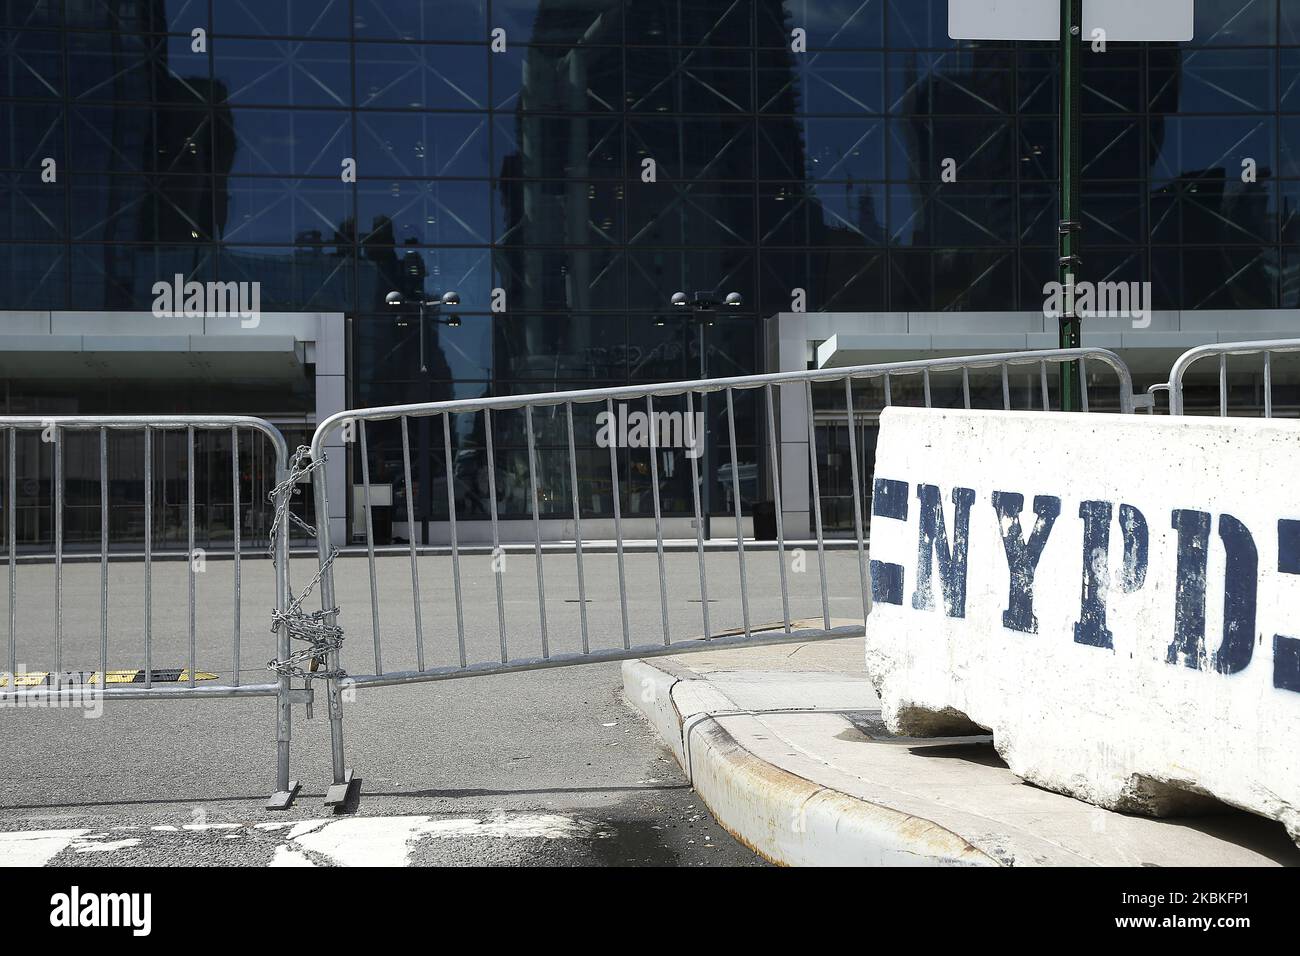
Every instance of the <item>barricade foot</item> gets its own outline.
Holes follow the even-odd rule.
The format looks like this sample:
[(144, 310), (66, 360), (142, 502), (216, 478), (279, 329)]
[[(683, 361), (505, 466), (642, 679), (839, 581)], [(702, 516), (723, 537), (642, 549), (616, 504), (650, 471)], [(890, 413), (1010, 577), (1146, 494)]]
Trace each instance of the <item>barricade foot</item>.
[(293, 780), (289, 782), (288, 789), (283, 791), (278, 791), (272, 794), (266, 805), (267, 810), (286, 810), (291, 807), (300, 789), (300, 781)]
[(342, 782), (333, 784), (328, 788), (323, 804), (337, 814), (342, 813), (354, 808), (358, 798), (361, 778), (355, 776), (353, 770), (349, 768), (344, 773), (344, 778)]

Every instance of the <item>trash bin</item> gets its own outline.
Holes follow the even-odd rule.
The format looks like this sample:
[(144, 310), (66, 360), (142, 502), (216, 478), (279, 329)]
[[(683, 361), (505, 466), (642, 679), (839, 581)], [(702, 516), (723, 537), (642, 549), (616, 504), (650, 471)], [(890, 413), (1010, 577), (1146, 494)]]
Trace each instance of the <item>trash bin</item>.
[(753, 508), (753, 523), (755, 540), (762, 541), (775, 541), (777, 537), (777, 530), (775, 504), (771, 501), (757, 502)]

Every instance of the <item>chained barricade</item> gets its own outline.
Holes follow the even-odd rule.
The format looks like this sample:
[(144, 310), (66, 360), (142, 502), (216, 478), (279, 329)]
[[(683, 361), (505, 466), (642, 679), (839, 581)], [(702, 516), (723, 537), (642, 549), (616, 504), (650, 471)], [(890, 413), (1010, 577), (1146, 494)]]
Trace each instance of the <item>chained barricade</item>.
[[(352, 410), (330, 417), (292, 457), (278, 429), (261, 419), (238, 416), (0, 417), (7, 463), (3, 488), (9, 559), (7, 677), (0, 700), (64, 699), (74, 693), (65, 665), (99, 664), (86, 680), (108, 700), (170, 700), (269, 697), (276, 699), (276, 784), (267, 808), (288, 808), (300, 788), (289, 772), (293, 704), (303, 704), (310, 718), (316, 682), (324, 684), (331, 735), (332, 782), (325, 803), (340, 810), (354, 799), (358, 781), (344, 760), (342, 707), (358, 690), (766, 644), (787, 644), (861, 636), (870, 600), (866, 543), (872, 449), (856, 429), (880, 409), (893, 405), (1053, 410), (1063, 366), (1078, 366), (1083, 408), (1133, 413), (1133, 381), (1122, 360), (1102, 348), (969, 356), (814, 371)], [(184, 540), (194, 556), (199, 510), (213, 507), (196, 483), (196, 435), (230, 435), (233, 515), (241, 514), (241, 433), (269, 444), (267, 542), (273, 576), (249, 579), (266, 593), (273, 654), (261, 658), (273, 678), (244, 682), (241, 592), (245, 585), (240, 520), (233, 521), (229, 602), (211, 601), (206, 580), (201, 611), (193, 559), (182, 565), (154, 548), (159, 533)], [(112, 511), (131, 484), (110, 486), (110, 436), (138, 436), (143, 548), (139, 629), (129, 654), (118, 608), (110, 628), (111, 586)], [(84, 600), (94, 589), (65, 590), (65, 447), (71, 435), (84, 445), (98, 437), (99, 602)], [(325, 444), (343, 427), (356, 431), (365, 550), (366, 574), (338, 577), (341, 554), (328, 535)], [(368, 442), (390, 424), (401, 453), (393, 467), (407, 502), (407, 539), (399, 552), (377, 545)], [(447, 546), (416, 545), (413, 533), (412, 432), (422, 455), (441, 444)], [(47, 545), (47, 554), (19, 554), (18, 487), (36, 470), (27, 441), (52, 450), (48, 534), (23, 534), (24, 550)], [(602, 438), (592, 416), (611, 425), (633, 408), (651, 423), (669, 406), (684, 413), (686, 448), (669, 449), (653, 426), (641, 446)], [(831, 460), (846, 461), (852, 491), (835, 528), (824, 516), (819, 476)], [(31, 624), (19, 608), (51, 604), (23, 597), (40, 562), (54, 565), (50, 624)], [(317, 540), (314, 574), (295, 590), (289, 562), (290, 528)], [(789, 480), (801, 473), (810, 486), (803, 523), (796, 529), (782, 499)], [(227, 667), (215, 666), (208, 635), (198, 641), (199, 622), (231, 626)], [(160, 476), (154, 465), (160, 435), (178, 444), (185, 468)], [(482, 458), (487, 488), (477, 503), (463, 489), (465, 456)], [(534, 586), (506, 585), (494, 562), (531, 559)], [(752, 502), (762, 481), (773, 499), (772, 530), (760, 542)], [(19, 646), (48, 651), (49, 664), (39, 683), (17, 666)], [(65, 603), (76, 616), (99, 615), (97, 643), (80, 630), (65, 628)], [(315, 521), (293, 510), (295, 490), (311, 483)], [(180, 660), (159, 658), (157, 617), (166, 610), (171, 650)], [(832, 449), (830, 433), (816, 427), (827, 416), (845, 425), (847, 441)], [(668, 566), (679, 559), (689, 565), (691, 585), (669, 582)], [(399, 645), (415, 660), (386, 669), (384, 648)], [(373, 648), (344, 640), (368, 616)], [(388, 572), (395, 561), (409, 563), (409, 590)], [(513, 551), (502, 540), (527, 529), (533, 543)], [(76, 554), (77, 574), (94, 573), (95, 554)], [(543, 533), (543, 520), (560, 514), (565, 533)], [(153, 598), (184, 593), (184, 613)], [(724, 495), (721, 507), (710, 507), (705, 482)], [(425, 611), (431, 606), (434, 637), (426, 644)], [(709, 432), (716, 434), (719, 462), (709, 460)], [(670, 527), (691, 529), (676, 542), (665, 533)], [(706, 544), (704, 526), (711, 518), (717, 526)]]
[[(276, 787), (268, 807), (288, 807), (298, 786), (289, 777), (292, 703), (310, 701), (310, 690), (293, 690), (287, 672), (274, 679), (244, 683), (243, 566), (242, 541), (244, 505), (240, 479), (280, 484), (286, 479), (286, 443), (277, 428), (261, 419), (239, 416), (49, 416), (0, 418), (5, 451), (3, 497), (8, 562), (6, 666), (0, 681), (0, 706), (60, 706), (90, 698), (97, 701), (274, 698), (276, 702)], [(210, 446), (229, 441), (231, 533), (229, 603), (204, 595), (203, 618), (230, 627), (229, 655), (220, 667), (199, 658), (197, 574), (208, 571), (206, 550), (196, 548), (197, 512), (210, 516), (214, 503), (197, 498), (196, 437), (201, 434)], [(140, 592), (118, 602), (125, 607), (142, 602), (138, 622), (110, 622), (114, 596), (109, 554), (139, 539), (142, 555), (122, 553), (112, 563), (140, 561)], [(289, 657), (289, 635), (284, 611), (288, 550), (288, 524), (279, 521), (269, 532), (269, 549), (275, 563), (273, 628), (280, 658)], [(71, 477), (82, 497), (94, 503), (75, 508), (79, 523), (98, 526), (98, 542), (82, 532), (77, 554), (69, 553), (67, 528), (69, 507), (67, 446), (76, 446), (80, 471)], [(130, 541), (114, 540), (113, 527), (123, 528), (122, 516), (139, 510), (141, 522), (129, 524)], [(167, 554), (155, 549), (158, 539), (175, 540), (184, 533), (185, 553)], [(184, 468), (167, 474), (168, 455), (178, 441), (183, 448)], [(98, 617), (97, 635), (74, 618), (91, 614)], [(78, 598), (98, 591), (97, 607), (87, 608)], [(40, 577), (52, 563), (52, 598)], [(183, 615), (177, 615), (172, 594), (185, 594)], [(184, 488), (176, 502), (167, 498), (179, 484)], [(200, 669), (205, 663), (229, 677)], [(249, 447), (241, 468), (241, 444)], [(20, 505), (20, 488), (30, 504)]]
[[(281, 673), (324, 681), (329, 708), (333, 782), (325, 802), (336, 810), (354, 800), (359, 780), (346, 763), (342, 737), (343, 697), (365, 689), (755, 645), (796, 643), (861, 636), (870, 601), (864, 520), (870, 449), (855, 431), (877, 409), (899, 403), (1050, 410), (1065, 366), (1077, 367), (1082, 407), (1134, 412), (1132, 376), (1116, 354), (1101, 348), (978, 355), (814, 371), (348, 410), (319, 423), (306, 460), (300, 450), (290, 471), (312, 479), (317, 525), (319, 610), (308, 614), (289, 588), (283, 629), (307, 646), (281, 663)], [(373, 662), (346, 651), (338, 590), (340, 561), (324, 530), (330, 512), (322, 463), (327, 440), (345, 428), (358, 453), (366, 567)], [(376, 547), (369, 432), (389, 427), (386, 447), (401, 450), (391, 469), (407, 501), (406, 555)], [(447, 547), (433, 548), (415, 542), (411, 423), (422, 451), (442, 451)], [(502, 527), (531, 530), (536, 610), (519, 617), (520, 586), (503, 587)], [(743, 513), (742, 481), (757, 487), (760, 468), (741, 459), (762, 449), (767, 461), (766, 486), (772, 496), (775, 548), (759, 547)], [(845, 539), (834, 543), (824, 520), (819, 472), (832, 456), (849, 462), (851, 508), (844, 508)], [(438, 576), (440, 664), (426, 648), (421, 585), (429, 590), (428, 563), (446, 558), (450, 575)], [(806, 532), (788, 540), (782, 481), (800, 470), (810, 481)], [(695, 540), (666, 541), (663, 493), (674, 481), (679, 519), (688, 519)], [(666, 408), (685, 415), (688, 455), (670, 454), (659, 428)], [(848, 433), (844, 449), (820, 448), (815, 416), (840, 415)], [(395, 624), (393, 560), (409, 560), (409, 616)], [(668, 581), (668, 554), (692, 556), (698, 585), (684, 590)], [(607, 431), (628, 422), (630, 409), (649, 423), (647, 441), (620, 445)], [(794, 557), (814, 563), (816, 585), (800, 596), (790, 587)], [(399, 634), (413, 665), (386, 671), (383, 652)], [(469, 511), (489, 522), (489, 540), (462, 543)], [(729, 515), (721, 518), (701, 502), (706, 482), (720, 487)], [(564, 575), (566, 613), (556, 629), (560, 602), (547, 596), (547, 576)], [(1090, 369), (1112, 376), (1104, 405), (1090, 395)], [(838, 543), (857, 556), (854, 569), (832, 568), (827, 554)], [(716, 421), (725, 462), (710, 467), (708, 434)], [(482, 496), (465, 493), (467, 461), (486, 479)], [(727, 538), (705, 542), (704, 528), (709, 519), (726, 521)], [(629, 599), (632, 557), (648, 558)], [(562, 516), (564, 534), (543, 533), (544, 517)], [(607, 625), (591, 620), (603, 606), (609, 609)], [(608, 501), (598, 516), (583, 501)], [(642, 517), (624, 514), (635, 496)], [(518, 514), (500, 513), (512, 494)], [(758, 606), (771, 608), (769, 620), (755, 619)], [(472, 584), (486, 593), (466, 596), (466, 576)], [(803, 430), (802, 444), (783, 433)], [(287, 509), (287, 496), (279, 495), (276, 510)]]

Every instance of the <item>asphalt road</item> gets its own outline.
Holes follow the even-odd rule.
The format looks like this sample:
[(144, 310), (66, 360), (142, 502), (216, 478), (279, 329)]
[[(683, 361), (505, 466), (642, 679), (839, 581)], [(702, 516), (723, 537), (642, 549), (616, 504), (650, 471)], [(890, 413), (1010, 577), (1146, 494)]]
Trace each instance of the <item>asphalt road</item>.
[[(274, 711), (272, 700), (108, 701), (97, 719), (72, 709), (0, 708), (0, 752), (6, 783), (0, 796), (0, 861), (87, 865), (233, 863), (299, 865), (375, 862), (398, 864), (753, 865), (761, 862), (716, 825), (655, 735), (624, 702), (618, 665), (592, 665), (362, 691), (346, 709), (347, 761), (363, 779), (361, 806), (346, 820), (325, 815), (320, 802), (330, 778), (328, 725), (318, 704), (314, 721), (295, 708), (293, 771), (305, 787), (294, 809), (278, 815), (261, 809), (273, 782)], [(231, 564), (212, 560), (196, 578), (196, 663), (229, 681), (234, 657)], [(377, 560), (383, 664), (386, 671), (416, 667), (409, 557), (394, 554)], [(82, 564), (64, 567), (63, 668), (94, 670), (99, 658), (99, 567)], [(55, 639), (52, 566), (20, 567), (17, 655), (21, 671), (51, 669)], [(153, 667), (183, 666), (188, 658), (186, 565), (153, 566)], [(459, 652), (449, 558), (427, 557), (420, 562), (425, 665), (456, 662)], [(110, 668), (129, 668), (142, 663), (143, 568), (137, 563), (110, 564)], [(243, 568), (240, 671), (243, 682), (266, 681), (264, 663), (275, 651), (267, 628), (274, 585), (266, 562), (246, 561)], [(487, 556), (461, 560), (467, 660), (490, 660), (500, 654), (494, 579)], [(353, 674), (374, 672), (368, 562), (341, 558), (336, 578), (348, 643), (344, 662)], [(531, 556), (511, 555), (502, 579), (511, 658), (541, 651), (536, 566)], [(550, 651), (579, 650), (581, 640), (574, 556), (547, 555), (544, 561)], [(622, 645), (616, 557), (590, 554), (585, 562), (589, 643), (596, 648)], [(662, 641), (661, 601), (654, 553), (626, 557), (630, 642)], [(667, 556), (669, 623), (673, 640), (701, 633), (697, 559), (689, 554)], [(736, 555), (713, 554), (708, 561), (711, 625), (714, 632), (743, 623)], [(782, 618), (777, 558), (770, 550), (749, 555), (750, 617), (754, 626)], [(856, 551), (827, 553), (831, 615), (862, 618)], [(816, 554), (810, 553), (802, 570), (789, 566), (793, 618), (821, 616)], [(300, 587), (313, 564), (299, 559), (293, 573)]]

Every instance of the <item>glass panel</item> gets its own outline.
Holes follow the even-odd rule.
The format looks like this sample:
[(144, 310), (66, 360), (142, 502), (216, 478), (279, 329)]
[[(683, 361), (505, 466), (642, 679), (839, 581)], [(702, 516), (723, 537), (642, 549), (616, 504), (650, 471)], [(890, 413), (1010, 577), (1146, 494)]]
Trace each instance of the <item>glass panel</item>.
[[(617, 48), (597, 48), (534, 46), (510, 46), (505, 53), (491, 55), (494, 108), (503, 111), (565, 111), (601, 113), (621, 110), (623, 101), (623, 51)], [(635, 52), (628, 49), (629, 58)]]
[(360, 178), (451, 176), (487, 177), (488, 173), (487, 157), (488, 143), (486, 119), (478, 114), (357, 113), (357, 144), (358, 174)]
[[(629, 6), (633, 13), (628, 20), (627, 31), (629, 43), (698, 46), (745, 47), (752, 44), (753, 0), (730, 0), (724, 4), (708, 0), (649, 0)], [(539, 0), (522, 0), (530, 7)], [(564, 0), (568, 3), (581, 0)]]
[(341, 246), (355, 239), (352, 187), (337, 181), (294, 179), (230, 177), (224, 180), (225, 194), (219, 197), (219, 238), (236, 243), (309, 244), (333, 244)]
[(754, 241), (754, 187), (749, 184), (659, 182), (641, 185), (633, 194), (637, 201), (629, 207), (628, 241), (630, 245), (680, 245), (690, 242), (706, 245), (751, 245)]
[(360, 39), (439, 41), (482, 40), (487, 37), (487, 0), (354, 0), (354, 33)]
[[(1278, 0), (1197, 0), (1195, 7), (1195, 26), (1193, 46), (1219, 45), (1233, 46), (1256, 45), (1270, 45), (1277, 42)], [(1281, 6), (1285, 9), (1289, 4), (1284, 2)]]
[(62, 19), (63, 0), (0, 0), (0, 23), (29, 27), (50, 26), (58, 26)]
[(878, 115), (884, 111), (884, 59), (882, 55), (869, 53), (815, 52), (795, 57), (787, 51), (759, 53), (757, 80), (760, 111), (767, 113)]
[(213, 27), (215, 35), (236, 35), (256, 37), (347, 37), (350, 32), (350, 0), (216, 0), (212, 5)]
[(1199, 179), (1214, 178), (1240, 181), (1243, 158), (1257, 158), (1261, 167), (1268, 167), (1274, 150), (1275, 122), (1271, 117), (1169, 117), (1151, 120), (1151, 150), (1153, 157), (1150, 173), (1153, 179)]
[(956, 183), (936, 185), (891, 186), (889, 190), (890, 245), (931, 245), (937, 241), (962, 243), (979, 246), (1013, 242), (1015, 235), (1017, 212), (1013, 184)]
[(183, 104), (207, 101), (211, 87), (208, 56), (192, 52), (190, 38), (107, 33), (70, 33), (68, 39), (69, 94), (74, 98), (85, 101), (107, 101), (158, 102)]
[(362, 241), (366, 243), (395, 243), (407, 245), (460, 244), (484, 245), (490, 242), (489, 184), (484, 182), (418, 181), (395, 181), (387, 185), (369, 182), (359, 183), (357, 194), (358, 220)]
[(629, 359), (626, 321), (622, 315), (528, 315), (510, 314), (497, 317), (495, 321), (494, 374), (506, 378), (547, 380), (551, 381), (605, 379), (621, 380), (626, 379)]
[(354, 300), (353, 283), (353, 260), (332, 250), (320, 247), (303, 246), (299, 248), (220, 246), (219, 267), (221, 281), (260, 282), (261, 310), (266, 311), (284, 311), (307, 310), (339, 311), (351, 308)]
[(222, 138), (229, 138), (234, 158), (228, 167), (233, 173), (247, 174), (339, 176), (343, 159), (351, 154), (352, 127), (350, 114), (342, 112), (233, 109), (226, 114), (217, 113)]
[(355, 47), (357, 106), (364, 108), (455, 110), (486, 109), (488, 93), (488, 48), (480, 46), (357, 43)]
[(608, 248), (584, 249), (561, 249), (541, 247), (506, 247), (494, 252), (496, 286), (506, 292), (506, 307), (513, 310), (620, 310), (627, 307), (626, 278), (626, 256), (622, 251)]
[(889, 58), (889, 109), (892, 114), (921, 115), (954, 114), (961, 115), (997, 114), (1010, 112), (1014, 102), (1015, 77), (1013, 67), (1015, 61), (1011, 51), (985, 50), (964, 50), (938, 53), (909, 52), (904, 54), (891, 54)]
[(68, 255), (66, 246), (23, 242), (0, 245), (0, 293), (7, 308), (18, 310), (39, 309), (62, 309), (68, 307)]
[(891, 309), (898, 311), (996, 311), (1005, 300), (1005, 290), (1014, 287), (1016, 258), (1010, 250), (963, 249), (895, 250), (890, 253), (891, 277), (890, 281)]
[(625, 199), (625, 187), (622, 183), (567, 181), (512, 181), (502, 181), (494, 192), (495, 204), (495, 241), (506, 246), (569, 245), (586, 244), (603, 245), (622, 242)]
[(0, 172), (0, 239), (25, 243), (66, 239), (66, 226), (67, 198), (65, 189), (57, 185), (42, 182), (39, 173), (16, 172)]
[(59, 98), (64, 93), (62, 39), (59, 33), (50, 31), (5, 31), (0, 37), (5, 53), (0, 63), (0, 96), (35, 98)]
[(276, 40), (242, 40), (228, 39), (214, 44), (213, 70), (218, 88), (217, 99), (240, 105), (280, 105), (334, 107), (348, 107), (351, 101), (351, 52), (347, 44)]
[(956, 159), (959, 180), (998, 180), (1014, 178), (1017, 158), (1014, 154), (1011, 127), (1007, 121), (997, 119), (977, 120), (947, 118), (933, 119), (890, 120), (890, 159), (889, 179), (897, 181), (938, 181), (941, 171), (941, 163), (948, 158)]
[[(149, 3), (122, 3), (118, 0), (47, 0), (35, 0), (36, 7), (65, 7), (66, 22), (70, 28), (112, 30), (124, 33), (164, 32), (187, 33), (195, 27), (208, 28), (209, 0), (155, 0)], [(25, 0), (18, 0), (20, 6)]]
[(791, 310), (795, 288), (805, 290), (807, 311), (844, 311), (849, 312), (882, 311), (888, 308), (886, 255), (881, 251), (864, 252), (858, 249), (828, 250), (765, 250), (761, 260), (761, 311), (769, 313)]
[(1272, 111), (1275, 107), (1275, 77), (1276, 55), (1270, 51), (1250, 50), (1195, 50), (1154, 48), (1149, 53), (1148, 80), (1150, 108), (1153, 112), (1182, 113), (1242, 113)]
[(689, 49), (647, 49), (629, 47), (627, 51), (627, 103), (629, 111), (651, 113), (743, 113), (752, 111), (752, 56), (748, 52), (713, 49), (705, 47)]
[(886, 197), (883, 185), (851, 183), (807, 185), (801, 182), (763, 185), (760, 195), (761, 241), (762, 246), (832, 246), (855, 247), (880, 245), (884, 242)]
[(72, 196), (71, 217), (72, 237), (78, 241), (187, 243), (213, 238), (214, 194), (211, 177), (70, 174), (70, 187)]
[(784, 0), (780, 3), (760, 2), (757, 6), (757, 42), (760, 47), (789, 47), (791, 29), (800, 28), (806, 30), (808, 50), (840, 49), (878, 49), (883, 46), (884, 38), (883, 14), (885, 5), (882, 0)]
[(142, 311), (151, 311), (154, 301), (153, 285), (160, 281), (170, 282), (176, 274), (184, 275), (186, 281), (209, 281), (215, 278), (213, 247), (201, 244), (162, 246), (131, 245), (124, 243), (106, 244), (76, 244), (71, 247), (71, 294), (79, 309), (88, 310), (100, 309)]

